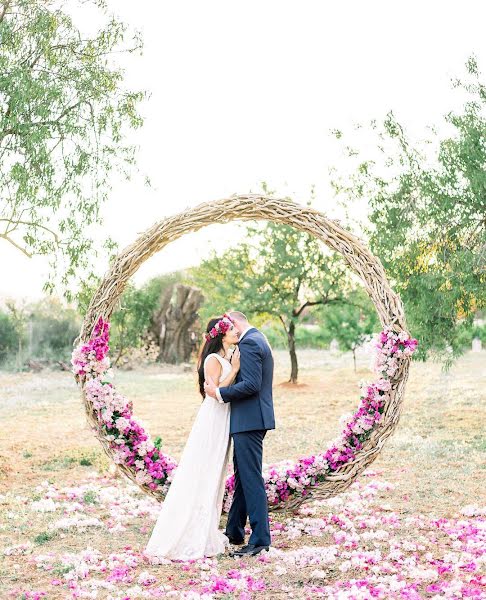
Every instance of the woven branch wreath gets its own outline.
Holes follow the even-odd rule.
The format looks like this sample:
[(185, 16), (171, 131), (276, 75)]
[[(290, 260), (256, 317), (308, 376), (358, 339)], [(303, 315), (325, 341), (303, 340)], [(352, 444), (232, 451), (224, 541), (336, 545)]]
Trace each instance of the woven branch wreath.
[[(307, 500), (327, 498), (345, 490), (376, 457), (398, 423), (410, 363), (410, 358), (418, 343), (407, 332), (402, 303), (390, 287), (381, 263), (360, 240), (318, 211), (287, 200), (258, 195), (239, 195), (217, 201), (203, 204), (156, 223), (118, 256), (91, 300), (72, 359), (73, 370), (76, 380), (80, 384), (88, 421), (106, 453), (119, 467), (122, 472), (145, 492), (161, 500), (165, 497), (177, 466), (176, 462), (161, 450), (159, 439), (155, 445), (141, 424), (133, 415), (131, 402), (117, 392), (113, 384), (109, 358), (109, 319), (129, 279), (148, 258), (181, 236), (215, 223), (225, 223), (235, 220), (265, 220), (289, 225), (314, 236), (342, 255), (347, 263), (360, 277), (377, 310), (383, 329), (375, 343), (375, 372), (379, 378), (373, 383), (363, 385), (358, 410), (344, 423), (345, 428), (337, 439), (330, 443), (326, 451), (294, 462), (286, 461), (272, 466), (264, 475), (270, 510), (294, 509)], [(233, 493), (234, 479), (232, 475), (227, 479), (224, 507), (228, 511)]]

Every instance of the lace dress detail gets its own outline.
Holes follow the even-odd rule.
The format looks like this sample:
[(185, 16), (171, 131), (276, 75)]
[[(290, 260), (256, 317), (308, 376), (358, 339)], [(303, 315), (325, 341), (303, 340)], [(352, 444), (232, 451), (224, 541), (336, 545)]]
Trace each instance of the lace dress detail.
[[(145, 550), (145, 555), (176, 560), (188, 560), (212, 556), (225, 552), (229, 544), (228, 538), (219, 528), (229, 456), (230, 444), (229, 428), (230, 416), (230, 403), (221, 404), (213, 397), (206, 395), (200, 407), (183, 451), (172, 482)], [(231, 371), (231, 363), (218, 354), (211, 354), (205, 359), (204, 369), (210, 356), (215, 356), (222, 365), (221, 380), (227, 377)]]

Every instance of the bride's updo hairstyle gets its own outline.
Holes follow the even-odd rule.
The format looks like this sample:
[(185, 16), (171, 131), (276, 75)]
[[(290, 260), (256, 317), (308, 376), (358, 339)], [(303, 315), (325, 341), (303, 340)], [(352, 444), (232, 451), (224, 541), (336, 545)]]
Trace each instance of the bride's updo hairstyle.
[[(206, 338), (201, 347), (198, 360), (197, 367), (199, 383), (199, 390), (203, 398), (205, 398), (204, 381), (205, 381), (204, 368), (204, 361), (209, 354), (215, 353), (219, 353), (223, 346), (223, 341), (224, 333), (219, 333), (214, 337), (210, 337), (208, 341)], [(206, 330), (206, 336), (214, 328), (217, 322), (221, 320), (223, 316), (209, 320)]]

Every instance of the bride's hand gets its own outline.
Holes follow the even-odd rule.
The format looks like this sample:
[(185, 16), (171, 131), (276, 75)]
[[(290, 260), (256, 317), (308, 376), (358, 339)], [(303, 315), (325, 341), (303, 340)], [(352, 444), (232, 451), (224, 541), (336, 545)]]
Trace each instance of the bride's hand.
[(240, 368), (240, 351), (238, 346), (237, 345), (232, 354), (231, 360), (231, 364), (235, 372), (238, 372)]

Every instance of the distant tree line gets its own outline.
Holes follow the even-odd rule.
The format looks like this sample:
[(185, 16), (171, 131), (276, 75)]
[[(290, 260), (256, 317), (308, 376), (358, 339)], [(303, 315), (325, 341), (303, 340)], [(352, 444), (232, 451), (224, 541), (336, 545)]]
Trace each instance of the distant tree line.
[[(338, 342), (340, 350), (350, 352), (356, 369), (356, 351), (381, 328), (375, 309), (364, 290), (343, 269), (338, 259), (308, 239), (306, 235), (286, 227), (267, 224), (263, 228), (251, 229), (246, 242), (228, 251), (221, 257), (215, 255), (189, 270), (159, 276), (138, 287), (130, 283), (123, 293), (120, 303), (111, 318), (111, 361), (117, 367), (135, 368), (146, 362), (193, 362), (203, 339), (203, 331), (208, 319), (232, 308), (245, 311), (252, 322), (264, 332), (273, 348), (288, 350), (290, 358), (289, 382), (298, 382), (298, 350), (304, 348), (328, 349), (333, 339)], [(77, 305), (67, 308), (63, 302), (51, 296), (30, 304), (8, 301), (0, 310), (0, 368), (17, 370), (41, 368), (45, 365), (68, 369), (74, 340), (78, 337), (83, 315), (99, 279), (93, 277), (79, 295)], [(459, 329), (459, 345), (464, 350), (471, 347), (471, 340), (477, 336), (486, 345), (486, 328), (464, 320)], [(305, 266), (311, 260), (312, 268)]]

